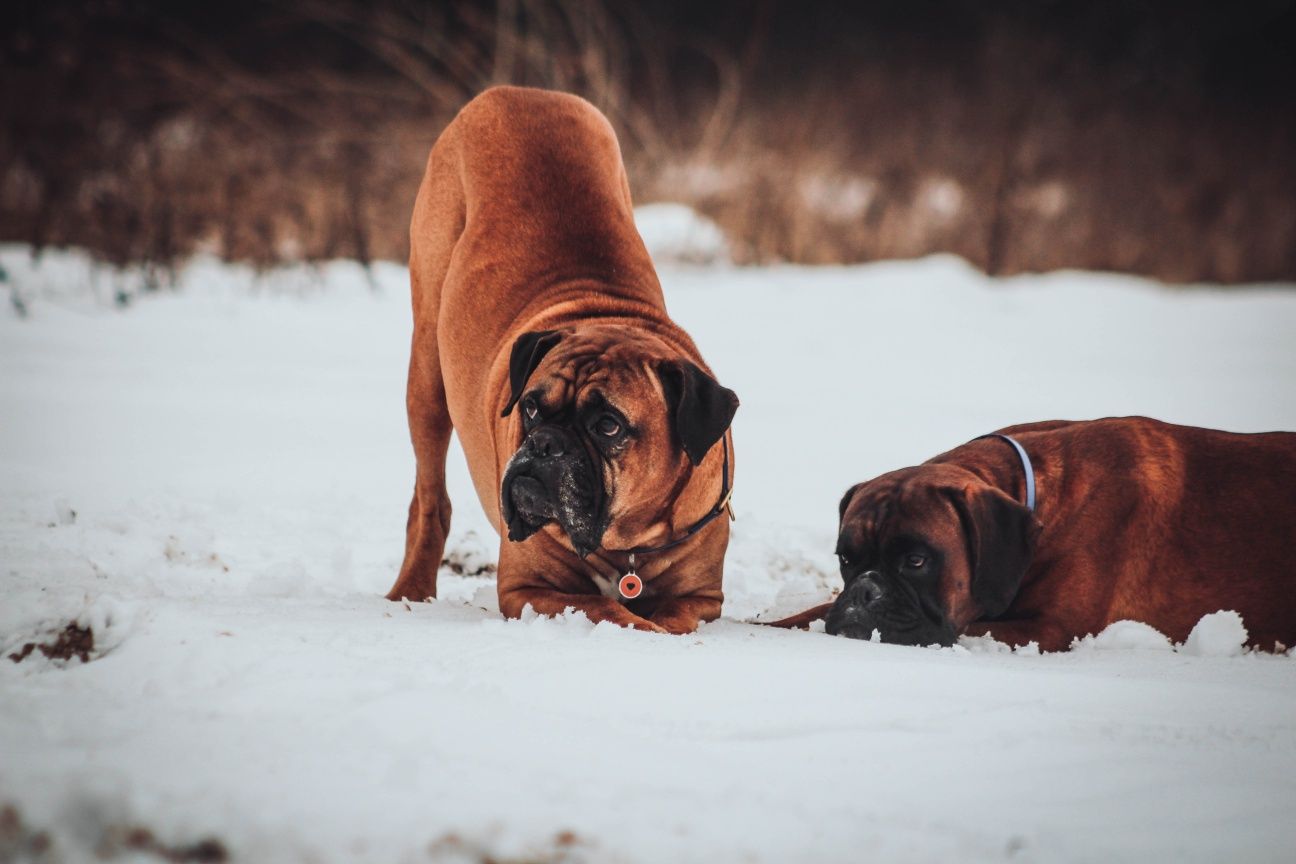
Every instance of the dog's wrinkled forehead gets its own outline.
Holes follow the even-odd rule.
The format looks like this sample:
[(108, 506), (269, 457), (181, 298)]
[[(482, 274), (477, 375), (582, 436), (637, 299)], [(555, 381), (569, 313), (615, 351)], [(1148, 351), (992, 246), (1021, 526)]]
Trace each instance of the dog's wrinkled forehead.
[(623, 411), (653, 394), (661, 396), (661, 385), (650, 369), (652, 360), (626, 346), (606, 345), (573, 339), (571, 345), (560, 345), (544, 360), (531, 380), (531, 389), (540, 390), (544, 402), (549, 408), (572, 406), (581, 410), (603, 400)]
[(923, 466), (896, 471), (855, 487), (843, 503), (839, 538), (844, 543), (862, 545), (896, 533), (917, 534), (931, 532), (945, 534), (943, 523), (955, 515), (946, 498), (949, 486)]
[(907, 479), (912, 469), (901, 469), (858, 485), (849, 490), (841, 504), (841, 534), (843, 541), (859, 544), (876, 539), (894, 522), (901, 518), (905, 500), (909, 497), (906, 493)]
[(845, 512), (841, 524), (841, 535), (844, 542), (856, 546), (865, 545), (879, 536), (888, 519), (895, 512), (892, 501), (895, 489), (893, 484), (888, 484), (884, 487), (856, 491)]

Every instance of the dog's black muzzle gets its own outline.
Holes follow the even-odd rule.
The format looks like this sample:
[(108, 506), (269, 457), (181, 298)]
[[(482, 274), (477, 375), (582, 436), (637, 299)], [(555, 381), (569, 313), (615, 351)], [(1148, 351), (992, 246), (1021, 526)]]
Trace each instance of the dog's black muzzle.
[(953, 645), (955, 632), (937, 605), (921, 595), (918, 589), (910, 588), (898, 580), (885, 578), (879, 571), (873, 570), (862, 573), (851, 579), (832, 607), (826, 619), (826, 633), (867, 640), (877, 631), (881, 642), (906, 645)]
[(556, 521), (567, 535), (577, 553), (583, 558), (599, 547), (607, 523), (603, 515), (605, 495), (586, 449), (573, 433), (559, 426), (546, 424), (532, 430), (510, 460), (501, 485), (501, 508), (510, 541), (524, 541), (546, 524)]

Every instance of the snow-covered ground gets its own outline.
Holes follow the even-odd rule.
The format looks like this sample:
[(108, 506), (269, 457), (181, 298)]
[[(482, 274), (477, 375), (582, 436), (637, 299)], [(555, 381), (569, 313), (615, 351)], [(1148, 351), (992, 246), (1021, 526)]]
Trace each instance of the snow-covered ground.
[(764, 629), (746, 621), (801, 609), (832, 591), (835, 506), (844, 487), (1015, 421), (1137, 413), (1242, 431), (1296, 427), (1296, 290), (1277, 286), (1242, 290), (1166, 289), (1123, 276), (1063, 274), (991, 282), (952, 258), (835, 269), (663, 266), (668, 303), (727, 385), (738, 391), (736, 525), (728, 561), (726, 617), (687, 638), (628, 632), (574, 618), (502, 621), (488, 569), (497, 543), (475, 502), (460, 455), (451, 453), (452, 555), (436, 603), (408, 605), (381, 600), (399, 565), (413, 467), (402, 404), (409, 326), (403, 267), (376, 267), (375, 287), (350, 263), (263, 276), (201, 260), (182, 273), (183, 288), (113, 307), (114, 280), (67, 253), (32, 264), (24, 249), (3, 248), (0, 260), (26, 301), (27, 318), (0, 312), (0, 647), (8, 655), (75, 620), (95, 631), (92, 662), (0, 661), (0, 862), (47, 834), (50, 861), (181, 852), (208, 837), (243, 861), (1188, 861), (1292, 861), (1296, 837), (1296, 658), (1237, 652), (1236, 621), (1218, 615), (1181, 651), (1139, 625), (1119, 625), (1066, 653), (1042, 656), (972, 639), (949, 650), (906, 648)]

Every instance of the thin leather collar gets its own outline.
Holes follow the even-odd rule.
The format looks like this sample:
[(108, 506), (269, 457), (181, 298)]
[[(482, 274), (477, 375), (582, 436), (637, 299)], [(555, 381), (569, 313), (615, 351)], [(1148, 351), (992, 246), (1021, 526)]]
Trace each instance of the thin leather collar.
[(636, 556), (642, 557), (673, 548), (689, 540), (703, 528), (723, 513), (729, 511), (731, 520), (733, 516), (730, 503), (732, 490), (729, 479), (729, 470), (730, 462), (727, 431), (722, 437), (723, 445), (722, 487), (719, 499), (712, 509), (677, 538), (657, 546), (637, 547), (626, 551), (630, 558), (632, 572), (634, 568), (634, 560)]
[(1016, 450), (1024, 469), (1026, 485), (1026, 500), (1025, 505), (1029, 511), (1034, 512), (1036, 501), (1036, 486), (1034, 470), (1030, 459), (1025, 449), (1017, 440), (1010, 436), (1002, 433), (990, 433), (979, 437), (973, 440), (979, 440), (987, 438), (999, 438), (1009, 443)]

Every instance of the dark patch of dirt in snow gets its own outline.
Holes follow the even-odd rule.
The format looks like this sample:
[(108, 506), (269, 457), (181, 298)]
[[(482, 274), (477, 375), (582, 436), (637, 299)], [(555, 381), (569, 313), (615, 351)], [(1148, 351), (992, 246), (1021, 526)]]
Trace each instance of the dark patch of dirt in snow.
[(39, 651), (46, 657), (54, 660), (69, 661), (74, 657), (87, 664), (94, 653), (95, 643), (93, 630), (89, 627), (83, 627), (75, 622), (70, 622), (62, 630), (49, 634), (50, 641), (25, 643), (21, 649), (9, 655), (9, 659), (16, 663), (22, 662), (35, 651)]

